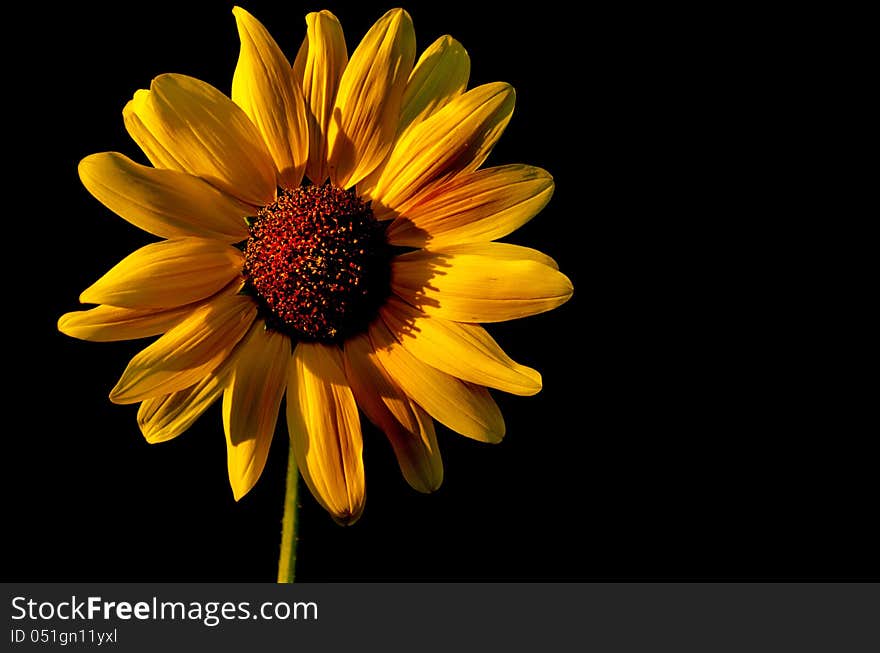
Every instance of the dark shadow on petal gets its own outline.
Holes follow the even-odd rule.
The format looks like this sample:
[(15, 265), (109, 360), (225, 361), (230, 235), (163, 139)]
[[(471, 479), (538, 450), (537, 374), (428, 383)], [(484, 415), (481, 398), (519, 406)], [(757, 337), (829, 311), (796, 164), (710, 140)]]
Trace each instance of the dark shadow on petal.
[[(427, 296), (425, 290), (438, 290), (431, 282), (435, 277), (447, 274), (444, 270), (452, 267), (451, 257), (445, 254), (422, 251), (416, 251), (397, 257), (392, 263), (392, 291), (394, 297), (420, 311), (424, 311), (428, 307), (440, 307), (440, 302), (437, 298)], [(387, 325), (398, 341), (407, 334), (411, 334), (416, 328), (411, 318), (401, 316), (401, 324)], [(381, 343), (373, 343), (379, 348)]]

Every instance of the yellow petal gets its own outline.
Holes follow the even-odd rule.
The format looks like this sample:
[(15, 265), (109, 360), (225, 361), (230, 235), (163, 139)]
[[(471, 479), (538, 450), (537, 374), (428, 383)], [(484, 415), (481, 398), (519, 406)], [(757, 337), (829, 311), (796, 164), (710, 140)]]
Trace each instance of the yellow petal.
[(411, 407), (419, 425), (417, 436), (403, 429), (393, 429), (384, 431), (391, 444), (403, 476), (410, 486), (419, 492), (428, 493), (434, 492), (442, 485), (444, 474), (442, 460), (436, 436), (434, 422), (430, 415), (416, 403), (410, 401)]
[(438, 489), (443, 479), (443, 468), (433, 423), (430, 417), (398, 388), (378, 361), (368, 336), (361, 334), (345, 342), (345, 371), (358, 405), (371, 422), (384, 431), (392, 446), (405, 479), (416, 490), (427, 493)]
[(331, 12), (323, 10), (306, 14), (307, 33), (293, 65), (293, 80), (299, 83), (302, 89), (307, 109), (309, 128), (309, 155), (306, 174), (315, 185), (321, 185), (329, 175), (327, 148), (327, 133), (340, 80), (348, 61), (347, 49), (341, 24)]
[(365, 498), (365, 485), (362, 455), (363, 444), (356, 402), (345, 377), (341, 351), (335, 346), (300, 342), (295, 349), (290, 370), (287, 393), (287, 420), (292, 446), (299, 469), (307, 485), (317, 500), (338, 521), (349, 524), (357, 520), (363, 510)]
[(110, 396), (112, 402), (122, 404), (133, 403), (156, 396), (169, 394), (196, 384), (219, 367), (229, 356), (250, 327), (256, 315), (256, 306), (249, 297), (237, 295), (223, 295), (196, 310), (187, 318), (139, 353), (132, 359)]
[(547, 204), (554, 191), (553, 178), (542, 169), (524, 165), (510, 165), (486, 169), (458, 176), (446, 183), (431, 188), (406, 210), (405, 216), (398, 217), (388, 228), (387, 235), (390, 244), (403, 246), (439, 248), (460, 243), (482, 242), (491, 241), (509, 234), (527, 222)]
[(112, 306), (101, 305), (89, 310), (72, 312), (63, 315), (58, 322), (58, 331), (75, 338), (98, 342), (105, 342), (145, 338), (163, 333), (173, 327), (196, 308), (192, 305), (186, 305), (178, 308), (165, 310), (120, 308)]
[(286, 336), (266, 328), (263, 320), (256, 320), (237, 350), (237, 357), (229, 383), (224, 392), (223, 403), (223, 421), (227, 445), (228, 474), (235, 500), (239, 500), (255, 485), (264, 468), (275, 429), (281, 401), (285, 391), (291, 354), (290, 339)]
[[(345, 358), (345, 370), (356, 399), (362, 396), (368, 401), (359, 404), (369, 419), (378, 426), (382, 427), (388, 415), (410, 432), (417, 431), (419, 425), (413, 413), (408, 397), (398, 388), (379, 362), (368, 335), (364, 333), (353, 337), (346, 341), (344, 348)], [(374, 405), (375, 398), (379, 400), (382, 406)]]
[(505, 425), (499, 409), (485, 388), (462, 381), (422, 362), (403, 348), (381, 320), (376, 320), (370, 328), (369, 334), (377, 359), (398, 387), (435, 419), (460, 434), (484, 442), (496, 443), (502, 439), (505, 432)]
[(400, 8), (388, 12), (370, 29), (352, 55), (341, 79), (328, 131), (328, 147), (331, 179), (336, 186), (347, 188), (352, 187), (382, 162), (391, 147), (397, 128), (402, 98), (415, 56), (415, 35), (409, 14)]
[(441, 248), (429, 248), (431, 252), (441, 252), (447, 255), (471, 255), (488, 256), (500, 261), (512, 261), (529, 260), (554, 269), (559, 270), (558, 264), (553, 258), (538, 250), (531, 248), (507, 243), (489, 242), (477, 243), (467, 243), (452, 245)]
[(498, 344), (483, 328), (476, 325), (459, 323), (427, 316), (396, 298), (390, 298), (381, 311), (381, 316), (404, 348), (422, 361), (448, 374), (473, 383), (490, 387), (518, 395), (529, 396), (538, 393), (542, 386), (540, 374), (536, 370), (518, 364), (508, 357)]
[(566, 302), (574, 291), (568, 278), (557, 270), (553, 261), (539, 252), (502, 243), (483, 243), (459, 246), (432, 251), (423, 250), (398, 256), (392, 263), (392, 289), (399, 296), (425, 313), (460, 322), (495, 322), (515, 319), (548, 311)]
[(163, 238), (175, 238), (194, 236), (219, 239), (228, 242), (238, 242), (249, 237), (244, 217), (255, 214), (254, 208), (223, 193), (201, 179), (179, 171), (143, 166), (116, 152), (92, 154), (81, 161), (78, 170), (81, 181), (91, 194), (109, 209), (132, 224), (150, 233)]
[(82, 293), (79, 300), (83, 303), (108, 304), (114, 306), (130, 308), (172, 308), (203, 299), (221, 290), (241, 272), (244, 255), (237, 248), (216, 240), (193, 238), (181, 238), (150, 244), (133, 252)]
[(170, 440), (185, 432), (221, 395), (229, 379), (229, 374), (236, 354), (233, 354), (213, 372), (194, 385), (169, 394), (146, 399), (142, 402), (137, 415), (138, 424), (145, 438), (149, 443), (154, 444)]
[(439, 38), (426, 49), (419, 58), (408, 80), (403, 99), (399, 127), (400, 134), (409, 126), (420, 122), (447, 104), (454, 98), (462, 94), (467, 85), (470, 73), (470, 59), (464, 47), (450, 36), (446, 35)]
[(255, 206), (263, 206), (275, 200), (276, 176), (272, 159), (258, 130), (241, 108), (211, 85), (191, 77), (177, 74), (163, 74), (153, 80), (149, 92), (139, 91), (123, 111), (129, 131), (155, 166), (180, 170), (202, 178), (224, 192)]
[[(470, 71), (470, 59), (461, 44), (447, 35), (438, 39), (423, 52), (409, 77), (404, 95), (395, 142), (400, 141), (411, 127), (421, 122), (447, 104), (454, 98), (462, 94), (467, 85)], [(358, 192), (363, 196), (370, 198), (384, 170), (387, 158), (358, 184)]]
[(297, 188), (300, 184), (308, 157), (309, 143), (305, 106), (299, 85), (294, 83), (290, 64), (278, 45), (262, 24), (240, 6), (233, 9), (241, 42), (241, 50), (232, 83), (232, 98), (245, 112), (260, 131), (276, 166), (279, 185), (286, 188)]
[(186, 166), (178, 160), (152, 132), (140, 117), (154, 111), (149, 90), (139, 89), (134, 94), (133, 99), (128, 102), (123, 109), (123, 117), (125, 126), (129, 134), (156, 168), (168, 169), (183, 172), (187, 170)]
[(382, 220), (405, 215), (406, 201), (428, 185), (446, 180), (457, 174), (477, 169), (488, 155), (509, 121), (515, 104), (515, 93), (510, 85), (503, 83), (490, 83), (473, 89), (455, 98), (444, 107), (406, 132), (397, 142), (371, 195), (376, 207), (376, 218)]

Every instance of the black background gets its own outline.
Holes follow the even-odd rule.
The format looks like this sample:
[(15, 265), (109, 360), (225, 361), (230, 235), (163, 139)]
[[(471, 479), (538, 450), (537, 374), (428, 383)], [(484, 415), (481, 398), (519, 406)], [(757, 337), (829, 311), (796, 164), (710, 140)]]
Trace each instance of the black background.
[[(494, 393), (509, 426), (506, 440), (497, 447), (476, 443), (438, 428), (447, 477), (436, 495), (422, 496), (408, 488), (381, 433), (365, 428), (368, 503), (361, 521), (349, 528), (338, 527), (306, 492), (302, 494), (298, 578), (303, 581), (412, 579), (425, 580), (644, 578), (877, 578), (876, 485), (867, 429), (852, 422), (833, 396), (834, 380), (824, 376), (809, 314), (792, 318), (792, 296), (802, 292), (797, 271), (786, 268), (779, 207), (754, 196), (753, 159), (731, 149), (749, 105), (716, 83), (730, 71), (708, 59), (709, 43), (723, 28), (718, 17), (690, 17), (704, 34), (698, 38), (674, 16), (629, 8), (613, 15), (593, 10), (575, 16), (555, 2), (520, 11), (515, 3), (409, 3), (420, 50), (445, 32), (457, 37), (472, 55), (472, 85), (501, 79), (517, 87), (517, 109), (489, 164), (524, 162), (545, 167), (556, 177), (557, 193), (542, 214), (508, 239), (554, 255), (575, 286), (575, 298), (554, 312), (490, 328), (511, 356), (542, 371), (545, 390), (530, 399)], [(101, 207), (79, 184), (75, 165), (91, 152), (115, 150), (143, 160), (124, 130), (120, 109), (136, 90), (164, 71), (191, 74), (228, 92), (239, 50), (231, 2), (75, 5), (18, 18), (6, 27), (24, 32), (26, 45), (8, 58), (6, 162), (17, 170), (5, 187), (7, 264), (4, 460), (4, 578), (23, 580), (274, 580), (288, 443), (282, 417), (265, 472), (255, 489), (237, 504), (229, 491), (219, 405), (173, 442), (150, 446), (138, 432), (134, 406), (113, 406), (106, 397), (128, 360), (144, 343), (86, 343), (58, 334), (56, 318), (77, 306), (78, 293), (148, 237)], [(304, 33), (304, 14), (327, 6), (342, 20), (350, 52), (387, 5), (249, 1), (245, 7), (266, 25), (292, 61)]]

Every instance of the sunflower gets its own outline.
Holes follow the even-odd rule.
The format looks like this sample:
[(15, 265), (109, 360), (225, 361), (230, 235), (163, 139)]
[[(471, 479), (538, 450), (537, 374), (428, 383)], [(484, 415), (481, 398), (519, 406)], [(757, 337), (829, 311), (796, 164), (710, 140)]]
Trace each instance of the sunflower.
[(124, 126), (152, 165), (142, 165), (117, 152), (94, 153), (81, 161), (78, 174), (87, 190), (111, 211), (161, 240), (134, 251), (82, 293), (79, 301), (97, 307), (61, 316), (58, 329), (75, 338), (102, 342), (161, 336), (132, 358), (109, 397), (115, 404), (140, 404), (136, 420), (147, 441), (155, 444), (178, 436), (221, 397), (230, 484), (236, 501), (245, 495), (261, 476), (284, 397), (292, 460), (313, 495), (338, 522), (351, 523), (361, 515), (365, 499), (361, 413), (387, 435), (407, 483), (420, 492), (435, 491), (444, 476), (433, 420), (468, 438), (498, 443), (506, 432), (502, 415), (487, 388), (528, 396), (542, 389), (539, 372), (512, 361), (481, 325), (550, 311), (570, 298), (573, 287), (551, 258), (530, 248), (495, 242), (532, 218), (548, 201), (555, 185), (547, 171), (521, 164), (480, 169), (510, 119), (516, 98), (508, 83), (490, 83), (467, 90), (470, 62), (464, 47), (449, 36), (440, 37), (415, 60), (415, 36), (409, 14), (397, 8), (377, 20), (349, 58), (341, 24), (328, 10), (307, 14), (307, 33), (292, 65), (262, 24), (238, 6), (233, 11), (242, 45), (229, 97), (205, 82), (180, 74), (163, 74), (135, 94), (123, 109)]

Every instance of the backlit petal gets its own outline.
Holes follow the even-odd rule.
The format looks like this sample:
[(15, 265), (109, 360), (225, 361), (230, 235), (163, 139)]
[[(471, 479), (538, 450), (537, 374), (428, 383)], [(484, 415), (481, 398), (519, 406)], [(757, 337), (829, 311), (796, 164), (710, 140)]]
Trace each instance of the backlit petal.
[(371, 195), (374, 201), (377, 219), (383, 220), (405, 215), (406, 201), (430, 184), (447, 180), (457, 174), (476, 170), (488, 155), (509, 121), (515, 104), (515, 93), (510, 85), (503, 83), (490, 83), (475, 88), (457, 97), (427, 119), (408, 130), (397, 142)]
[(213, 372), (225, 361), (248, 330), (256, 315), (256, 306), (249, 297), (237, 295), (223, 295), (201, 307), (133, 358), (110, 395), (111, 402), (123, 404), (134, 403), (156, 396), (169, 394), (194, 385)]
[(329, 175), (327, 148), (327, 134), (339, 83), (348, 61), (347, 49), (341, 24), (331, 12), (323, 10), (306, 14), (307, 33), (293, 65), (294, 81), (301, 85), (307, 109), (309, 128), (309, 156), (306, 174), (314, 184), (322, 184)]
[(483, 328), (476, 325), (453, 322), (436, 317), (430, 317), (396, 298), (391, 298), (381, 310), (382, 317), (403, 347), (422, 361), (446, 373), (461, 379), (515, 394), (527, 396), (536, 394), (542, 387), (540, 374), (532, 369), (518, 364), (508, 357), (498, 344)]
[(415, 36), (410, 16), (401, 9), (393, 9), (387, 13), (370, 29), (352, 55), (341, 79), (328, 131), (328, 147), (331, 179), (335, 185), (345, 188), (353, 186), (382, 162), (390, 149), (396, 133), (402, 99), (415, 56)]
[[(467, 85), (470, 71), (470, 59), (461, 44), (447, 35), (438, 39), (423, 52), (410, 75), (404, 95), (395, 141), (399, 141), (411, 127), (421, 122), (447, 104), (454, 98), (462, 94)], [(376, 185), (382, 174), (388, 157), (358, 184), (359, 193), (370, 199)]]
[(121, 154), (114, 152), (92, 154), (81, 161), (78, 170), (81, 181), (91, 194), (113, 212), (137, 227), (162, 238), (176, 238), (194, 236), (219, 239), (228, 242), (237, 242), (246, 239), (248, 234), (244, 218), (255, 213), (254, 208), (227, 195), (201, 179), (178, 171), (140, 165)]
[(559, 269), (558, 263), (550, 256), (538, 250), (524, 246), (495, 242), (467, 243), (452, 245), (441, 248), (430, 248), (424, 251), (439, 252), (450, 255), (476, 255), (487, 256), (500, 261), (510, 261), (529, 260), (557, 270)]
[(98, 342), (107, 342), (143, 338), (161, 334), (173, 327), (194, 310), (195, 306), (187, 305), (172, 309), (133, 309), (102, 305), (89, 310), (72, 312), (63, 315), (58, 322), (58, 331), (75, 338)]
[(408, 80), (402, 104), (399, 131), (403, 132), (410, 124), (417, 124), (447, 104), (454, 98), (463, 93), (467, 85), (470, 73), (470, 59), (463, 46), (450, 36), (446, 35), (439, 38), (426, 49), (419, 58)]
[(399, 217), (389, 226), (387, 233), (390, 244), (405, 246), (438, 248), (463, 243), (491, 241), (509, 234), (527, 222), (547, 204), (554, 191), (553, 178), (542, 169), (524, 165), (509, 165), (486, 169), (458, 176), (446, 183), (431, 187), (407, 208), (405, 216)]
[(422, 492), (432, 492), (441, 485), (443, 478), (443, 468), (432, 419), (397, 387), (378, 361), (371, 342), (365, 333), (345, 341), (345, 366), (346, 374), (359, 407), (373, 424), (382, 429), (391, 443), (404, 477), (413, 488)]
[(503, 437), (505, 430), (503, 418), (496, 404), (485, 388), (465, 382), (424, 363), (404, 349), (381, 320), (376, 320), (370, 328), (369, 333), (378, 360), (397, 386), (434, 418), (451, 429), (465, 436), (485, 442), (498, 443)]
[(398, 256), (392, 263), (392, 290), (415, 307), (430, 315), (461, 322), (496, 322), (525, 317), (550, 310), (568, 301), (574, 289), (568, 278), (557, 270), (553, 260), (537, 251), (501, 243), (485, 243), (459, 246), (431, 251), (423, 250)]
[(222, 394), (235, 359), (234, 353), (213, 372), (194, 385), (172, 393), (146, 399), (142, 402), (137, 415), (138, 424), (145, 438), (149, 443), (154, 444), (170, 440), (185, 432)]
[(391, 444), (403, 476), (410, 486), (419, 492), (428, 493), (436, 491), (442, 484), (444, 476), (443, 464), (435, 431), (434, 421), (426, 411), (414, 402), (410, 401), (411, 407), (419, 425), (417, 435), (403, 429), (388, 429), (385, 433)]
[(184, 172), (188, 171), (186, 166), (174, 156), (173, 152), (166, 148), (165, 143), (157, 138), (148, 126), (152, 119), (145, 123), (141, 116), (155, 113), (152, 103), (150, 91), (143, 89), (138, 89), (134, 94), (132, 99), (123, 108), (123, 117), (126, 130), (155, 167)]
[(138, 91), (123, 112), (129, 132), (145, 152), (155, 166), (180, 170), (202, 178), (226, 193), (255, 206), (263, 206), (274, 200), (276, 188), (276, 176), (272, 159), (257, 128), (239, 106), (211, 85), (191, 77), (177, 74), (163, 74), (152, 81), (150, 91)]
[(299, 469), (308, 487), (319, 502), (338, 521), (349, 524), (357, 520), (363, 510), (365, 498), (365, 487), (362, 454), (363, 444), (356, 402), (345, 376), (341, 351), (336, 346), (301, 342), (296, 346), (290, 370), (287, 393), (287, 421), (293, 449)]
[(300, 185), (308, 156), (309, 142), (305, 107), (300, 86), (294, 83), (290, 64), (278, 45), (262, 24), (240, 6), (233, 9), (242, 46), (232, 82), (232, 98), (245, 112), (261, 133), (276, 167), (279, 185), (294, 189)]
[(223, 397), (223, 421), (226, 437), (229, 480), (236, 500), (244, 496), (258, 480), (265, 465), (275, 428), (282, 398), (287, 384), (288, 368), (291, 358), (290, 338), (267, 328), (262, 320), (256, 320), (237, 350), (237, 359)]
[(82, 303), (106, 304), (125, 308), (172, 308), (206, 298), (222, 289), (240, 273), (243, 263), (243, 254), (237, 248), (219, 241), (199, 238), (181, 238), (146, 245), (129, 255), (81, 294), (80, 299)]

